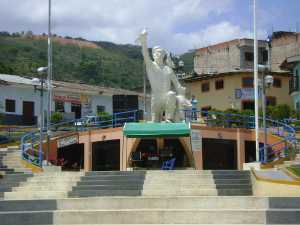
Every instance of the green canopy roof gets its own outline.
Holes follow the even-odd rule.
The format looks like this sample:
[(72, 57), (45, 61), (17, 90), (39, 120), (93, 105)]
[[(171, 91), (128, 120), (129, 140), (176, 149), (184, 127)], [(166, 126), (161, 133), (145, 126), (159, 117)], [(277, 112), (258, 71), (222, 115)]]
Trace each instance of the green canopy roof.
[(128, 137), (131, 138), (156, 138), (175, 137), (189, 137), (190, 135), (190, 124), (188, 123), (126, 123), (123, 130), (123, 135)]

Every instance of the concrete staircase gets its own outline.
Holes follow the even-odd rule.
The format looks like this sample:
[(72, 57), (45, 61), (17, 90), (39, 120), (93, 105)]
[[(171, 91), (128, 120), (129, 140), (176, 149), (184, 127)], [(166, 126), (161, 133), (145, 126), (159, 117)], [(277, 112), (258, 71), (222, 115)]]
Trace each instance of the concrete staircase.
[(182, 170), (165, 171), (159, 170), (154, 170), (150, 171), (127, 171), (121, 172), (117, 171), (109, 172), (87, 172), (84, 177), (81, 178), (68, 194), (69, 197), (84, 197), (107, 196), (228, 196), (239, 195), (243, 196), (248, 195), (252, 195), (252, 187), (250, 175), (250, 171), (230, 171)]
[(54, 173), (32, 173), (30, 177), (24, 182), (20, 182), (18, 187), (13, 187), (11, 192), (4, 192), (4, 199), (47, 199), (68, 198), (68, 191), (72, 191), (72, 186), (76, 185), (76, 182), (79, 181), (81, 176), (85, 176), (83, 172), (58, 172)]
[(32, 169), (26, 168), (26, 166), (21, 164), (21, 151), (22, 153), (21, 147), (17, 146), (8, 146), (10, 147), (0, 149), (0, 169), (1, 173), (6, 174), (26, 173), (32, 172)]
[(27, 178), (34, 175), (30, 174), (26, 174), (32, 171), (31, 169), (27, 169), (24, 165), (21, 165), (21, 148), (17, 146), (11, 146), (13, 147), (4, 148), (0, 149), (0, 170), (3, 179), (0, 179), (0, 198), (3, 198), (5, 192), (11, 192), (13, 188), (19, 186), (20, 182), (26, 182)]
[(206, 171), (182, 170), (164, 171), (158, 170), (156, 171), (127, 171), (95, 172), (67, 172), (45, 173), (32, 173), (22, 176), (11, 175), (5, 179), (16, 177), (15, 178), (19, 179), (23, 178), (23, 180), (19, 180), (10, 189), (4, 190), (3, 199), (54, 199), (61, 198), (113, 196), (247, 196), (252, 195), (252, 188), (250, 175), (250, 171)]
[(296, 142), (297, 152), (294, 158), (293, 156), (289, 161), (283, 161), (283, 163), (282, 164), (278, 164), (273, 166), (274, 168), (278, 168), (280, 169), (282, 167), (300, 167), (300, 139), (298, 138), (296, 138)]
[(0, 217), (1, 225), (14, 224), (105, 224), (213, 224), (299, 224), (300, 218), (300, 212), (299, 208), (300, 202), (300, 197), (271, 197), (235, 196), (183, 196), (181, 197), (107, 197), (85, 198), (73, 198), (46, 200), (30, 200), (0, 201)]

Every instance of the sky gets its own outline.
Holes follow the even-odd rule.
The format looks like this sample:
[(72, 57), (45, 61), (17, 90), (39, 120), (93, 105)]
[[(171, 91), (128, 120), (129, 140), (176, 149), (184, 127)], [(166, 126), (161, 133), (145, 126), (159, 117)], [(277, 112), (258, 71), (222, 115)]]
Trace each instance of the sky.
[[(93, 41), (106, 41), (118, 44), (124, 44), (141, 45), (135, 41), (144, 28), (148, 28), (147, 47), (161, 46), (167, 53), (182, 54), (194, 48), (200, 48), (239, 38), (254, 38), (254, 0), (51, 0), (51, 33), (62, 37), (69, 36), (74, 38), (79, 37)], [(0, 0), (0, 30), (11, 33), (31, 31), (36, 34), (48, 33), (48, 0)], [(298, 30), (300, 30), (300, 0), (257, 0), (257, 35), (259, 39), (266, 40), (269, 32), (276, 31), (296, 31), (298, 22)]]

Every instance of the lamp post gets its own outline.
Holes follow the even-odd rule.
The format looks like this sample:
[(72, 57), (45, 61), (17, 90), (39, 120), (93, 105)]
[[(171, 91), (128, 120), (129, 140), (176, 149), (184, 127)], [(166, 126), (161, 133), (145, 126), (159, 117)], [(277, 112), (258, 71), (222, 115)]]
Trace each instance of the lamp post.
[[(46, 71), (47, 71), (47, 67), (39, 67), (37, 71), (38, 73), (41, 77), (41, 83), (38, 78), (33, 78), (31, 82), (34, 87), (34, 90), (36, 94), (36, 90), (40, 90), (41, 94), (40, 95), (40, 130), (40, 150), (42, 153), (43, 149), (43, 124), (44, 120), (43, 111), (43, 72)], [(36, 86), (40, 84), (41, 85), (41, 89), (37, 89)], [(42, 155), (40, 155), (40, 162), (42, 162)]]
[[(178, 61), (179, 59), (179, 57), (177, 57), (175, 62), (173, 66), (174, 73), (175, 71), (177, 74), (177, 79), (178, 81), (179, 77), (178, 71), (181, 70), (181, 72), (184, 65), (184, 62), (182, 61)], [(182, 73), (181, 75), (181, 86), (182, 84)]]
[[(262, 96), (263, 114), (263, 121), (264, 139), (264, 151), (265, 159), (263, 160), (267, 160), (267, 155), (266, 157), (267, 151), (267, 142), (266, 125), (266, 102), (265, 89), (269, 89), (270, 91), (270, 84), (273, 83), (274, 80), (272, 76), (270, 75), (266, 76), (266, 79), (264, 76), (264, 72), (267, 71), (267, 67), (263, 65), (258, 65), (258, 70), (262, 72), (262, 82), (259, 78), (257, 81), (258, 81), (258, 85), (262, 91)], [(265, 83), (268, 85), (267, 87), (265, 84)]]

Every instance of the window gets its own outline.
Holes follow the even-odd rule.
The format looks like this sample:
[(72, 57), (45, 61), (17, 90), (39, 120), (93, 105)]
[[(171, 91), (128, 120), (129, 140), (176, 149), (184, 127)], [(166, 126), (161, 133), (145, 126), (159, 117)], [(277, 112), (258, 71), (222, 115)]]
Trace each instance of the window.
[(203, 83), (202, 86), (202, 92), (208, 92), (210, 90), (209, 83)]
[(97, 105), (97, 114), (101, 112), (104, 112), (105, 110), (105, 106)]
[(15, 100), (6, 99), (5, 102), (5, 108), (6, 112), (15, 112)]
[(224, 81), (222, 80), (218, 80), (215, 82), (215, 86), (216, 90), (224, 89)]
[(263, 62), (269, 61), (268, 60), (268, 50), (266, 50), (262, 52), (263, 54)]
[(246, 110), (249, 109), (254, 111), (255, 108), (254, 101), (250, 100), (242, 100), (242, 110)]
[(267, 100), (266, 105), (269, 106), (267, 105), (275, 106), (276, 104), (276, 97), (267, 97), (267, 98), (266, 102)]
[[(210, 111), (211, 110), (211, 106), (205, 106), (207, 107), (203, 107), (202, 106), (201, 111)], [(202, 113), (201, 116), (203, 117), (207, 117), (207, 113)]]
[(65, 112), (64, 107), (64, 102), (55, 102), (55, 111), (58, 112)]
[(244, 77), (242, 83), (243, 81), (242, 86), (244, 87), (251, 88), (249, 87), (254, 87), (253, 82), (253, 77)]
[(254, 61), (254, 53), (250, 52), (245, 52), (245, 61)]
[(280, 88), (281, 88), (281, 79), (279, 78), (274, 78), (274, 80), (273, 87)]

